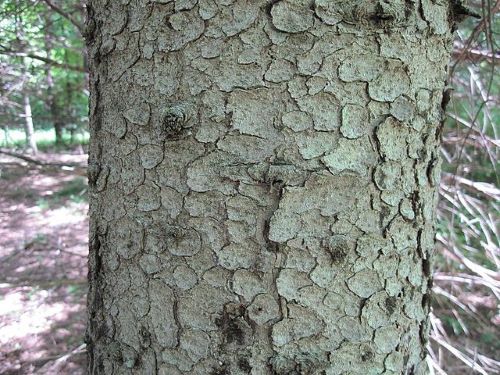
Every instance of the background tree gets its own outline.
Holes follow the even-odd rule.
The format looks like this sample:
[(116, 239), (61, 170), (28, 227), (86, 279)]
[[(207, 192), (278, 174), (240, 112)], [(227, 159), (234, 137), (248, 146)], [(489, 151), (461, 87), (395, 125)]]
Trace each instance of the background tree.
[(304, 1), (165, 1), (149, 3), (111, 4), (96, 0), (90, 2), (87, 35), (91, 64), (91, 142), (89, 180), (92, 188), (88, 351), (90, 373), (195, 373), (203, 374), (286, 373), (427, 373), (425, 359), (437, 181), (440, 172), (438, 153), (452, 26), (464, 11), (456, 2), (354, 2)]
[[(87, 98), (83, 50), (83, 42), (79, 27), (82, 11), (81, 5), (66, 1), (57, 4), (52, 1), (13, 0), (3, 2), (0, 6), (0, 14), (2, 18), (0, 30), (0, 60), (14, 72), (26, 72), (21, 76), (23, 84), (14, 85), (6, 83), (1, 93), (6, 103), (23, 103), (25, 97), (29, 96), (32, 105), (34, 122), (39, 128), (54, 127), (57, 145), (62, 145), (62, 128), (74, 126), (85, 127)], [(16, 126), (19, 122), (18, 118), (19, 109), (25, 107), (18, 105), (3, 108), (10, 116), (1, 118), (3, 127)]]

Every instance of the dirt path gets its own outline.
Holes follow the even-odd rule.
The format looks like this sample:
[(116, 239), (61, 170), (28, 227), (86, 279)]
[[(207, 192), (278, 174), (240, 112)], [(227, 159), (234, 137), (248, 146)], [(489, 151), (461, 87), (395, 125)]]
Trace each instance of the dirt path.
[[(0, 154), (0, 374), (84, 374), (85, 360), (83, 341), (85, 326), (85, 310), (87, 263), (87, 241), (88, 229), (86, 189), (85, 178), (69, 171), (49, 168), (41, 169)], [(85, 165), (86, 155), (44, 155), (44, 161), (57, 162), (76, 162)], [(71, 352), (70, 356), (60, 358)]]

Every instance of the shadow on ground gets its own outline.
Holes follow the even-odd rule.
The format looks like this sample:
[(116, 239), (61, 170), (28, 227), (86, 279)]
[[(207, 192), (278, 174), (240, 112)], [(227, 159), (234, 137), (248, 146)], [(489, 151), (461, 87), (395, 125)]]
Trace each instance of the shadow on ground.
[[(86, 180), (79, 172), (83, 169), (71, 170), (56, 168), (36, 167), (9, 157), (0, 156), (0, 374), (84, 374), (86, 356), (83, 341), (85, 326), (85, 314), (88, 222), (87, 217)], [(44, 161), (80, 163), (83, 167), (86, 162), (86, 155), (44, 155)]]

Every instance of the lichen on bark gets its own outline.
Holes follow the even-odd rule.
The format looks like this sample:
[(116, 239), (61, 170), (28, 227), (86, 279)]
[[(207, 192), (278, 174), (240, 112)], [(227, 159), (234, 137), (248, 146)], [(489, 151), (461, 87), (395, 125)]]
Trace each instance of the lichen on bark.
[(452, 26), (450, 1), (175, 0), (109, 2), (105, 0), (89, 1), (88, 46), (91, 70), (90, 157), (92, 164), (88, 349), (90, 374), (424, 374), (430, 275), (439, 141), (438, 132)]

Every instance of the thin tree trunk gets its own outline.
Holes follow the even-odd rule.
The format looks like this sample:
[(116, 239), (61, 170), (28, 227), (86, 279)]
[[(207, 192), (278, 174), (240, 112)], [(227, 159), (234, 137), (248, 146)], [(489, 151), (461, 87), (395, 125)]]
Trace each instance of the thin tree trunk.
[(155, 1), (147, 5), (91, 0), (86, 30), (91, 76), (89, 183), (91, 187), (88, 351), (90, 374), (427, 374), (425, 347), (427, 342), (436, 195), (439, 172), (439, 126), (442, 115), (441, 105), (451, 42), (450, 5), (449, 1), (314, 1), (249, 1), (243, 0)]
[(26, 146), (30, 149), (32, 153), (37, 154), (38, 152), (35, 133), (34, 132), (34, 128), (30, 101), (29, 94), (24, 93), (24, 108), (25, 128)]
[(62, 146), (63, 144), (63, 125), (60, 121), (56, 121), (54, 124), (55, 136), (55, 142), (56, 146)]
[[(37, 154), (38, 152), (34, 129), (31, 106), (29, 94), (28, 82), (29, 78), (28, 67), (26, 63), (26, 58), (22, 57), (21, 59), (22, 63), (23, 100), (24, 108), (24, 113), (22, 117), (24, 117), (24, 123), (26, 144), (26, 148), (30, 150), (33, 154)], [(22, 26), (21, 17), (22, 16), (18, 15), (16, 31), (17, 35), (21, 41), (23, 39), (23, 33), (24, 29)]]
[(51, 71), (50, 65), (47, 65), (46, 69), (47, 85), (47, 103), (49, 107), (55, 134), (55, 146), (63, 146), (63, 132), (64, 124), (61, 119), (61, 113), (59, 105), (58, 105), (56, 96), (54, 92), (54, 83)]
[[(50, 64), (46, 64), (45, 68), (47, 85), (47, 89), (46, 102), (50, 112), (55, 134), (55, 146), (62, 146), (63, 142), (62, 132), (64, 123), (62, 123), (60, 110), (54, 90), (54, 80), (53, 78)], [(45, 14), (45, 33), (44, 38), (45, 50), (48, 59), (50, 55), (52, 48), (52, 34), (51, 36), (52, 24), (50, 18), (50, 14)]]

